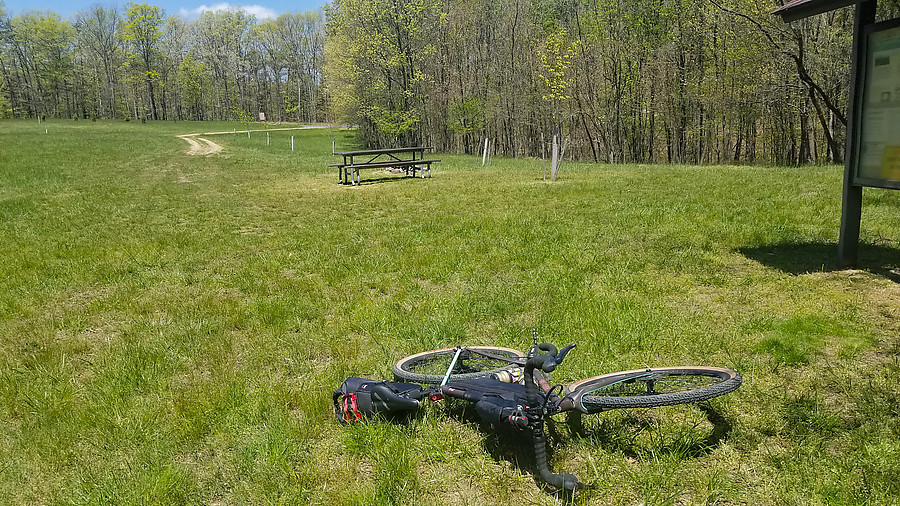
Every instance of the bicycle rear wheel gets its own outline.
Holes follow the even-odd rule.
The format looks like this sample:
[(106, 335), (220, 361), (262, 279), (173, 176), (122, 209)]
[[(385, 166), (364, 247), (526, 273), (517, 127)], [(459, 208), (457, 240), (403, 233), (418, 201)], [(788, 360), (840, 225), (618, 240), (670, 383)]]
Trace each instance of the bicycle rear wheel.
[[(499, 347), (488, 347), (475, 346), (463, 348), (451, 374), (451, 378), (455, 380), (471, 379), (489, 376), (500, 371), (514, 369), (521, 366), (499, 358), (482, 355), (481, 352), (514, 360), (524, 360), (525, 355), (517, 350)], [(440, 384), (444, 377), (456, 353), (457, 348), (448, 348), (419, 353), (402, 359), (393, 366), (393, 371), (396, 379), (425, 384)]]
[(740, 374), (730, 369), (710, 367), (670, 367), (627, 371), (608, 374), (576, 382), (568, 387), (566, 396), (574, 401), (575, 409), (584, 413), (593, 413), (614, 409), (655, 407), (697, 402), (710, 399), (733, 391), (739, 387), (742, 381)]

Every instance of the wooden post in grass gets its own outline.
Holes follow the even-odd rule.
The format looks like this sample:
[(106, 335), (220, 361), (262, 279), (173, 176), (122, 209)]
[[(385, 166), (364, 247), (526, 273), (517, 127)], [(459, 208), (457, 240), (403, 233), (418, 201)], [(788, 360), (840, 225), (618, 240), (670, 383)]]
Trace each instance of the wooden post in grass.
[(266, 132), (266, 136), (267, 146), (270, 145), (269, 132)]
[(546, 149), (544, 135), (542, 131), (541, 136), (541, 145), (542, 163), (542, 167), (543, 181), (546, 181), (546, 172), (545, 151)]
[(291, 150), (293, 153), (294, 149), (294, 136), (291, 136)]
[(559, 152), (558, 135), (554, 132), (552, 140), (551, 157), (550, 166), (551, 178), (551, 182), (556, 180), (558, 157), (559, 157)]
[(568, 138), (564, 139), (561, 147), (559, 146), (558, 137), (554, 134), (553, 152), (551, 162), (551, 181), (556, 181), (558, 174), (559, 167), (561, 166), (568, 143)]
[[(875, 0), (867, 0), (856, 4), (853, 31), (850, 92), (848, 102), (848, 114), (842, 201), (842, 208), (837, 256), (838, 265), (842, 268), (856, 266), (858, 259), (858, 248), (862, 211), (862, 197), (863, 185), (858, 182), (860, 159), (859, 153), (861, 145), (859, 132), (863, 117), (863, 93), (866, 70), (860, 63), (865, 61), (867, 48), (866, 38), (866, 27), (875, 23), (877, 3)], [(889, 181), (877, 181), (873, 186), (881, 186), (886, 183), (891, 187)]]
[(486, 162), (487, 156), (488, 142), (488, 138), (485, 138), (482, 161), (482, 166), (484, 166)]

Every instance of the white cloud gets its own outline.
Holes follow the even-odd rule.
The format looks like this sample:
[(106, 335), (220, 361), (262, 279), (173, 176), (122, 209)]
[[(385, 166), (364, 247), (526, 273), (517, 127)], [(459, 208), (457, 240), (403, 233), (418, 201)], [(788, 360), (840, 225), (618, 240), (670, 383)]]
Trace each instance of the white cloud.
[(279, 15), (275, 10), (259, 5), (247, 5), (233, 4), (226, 2), (221, 2), (209, 6), (204, 4), (192, 9), (181, 8), (179, 11), (179, 16), (188, 19), (193, 19), (199, 17), (203, 12), (210, 11), (221, 11), (225, 10), (238, 11), (242, 11), (259, 19), (274, 19)]

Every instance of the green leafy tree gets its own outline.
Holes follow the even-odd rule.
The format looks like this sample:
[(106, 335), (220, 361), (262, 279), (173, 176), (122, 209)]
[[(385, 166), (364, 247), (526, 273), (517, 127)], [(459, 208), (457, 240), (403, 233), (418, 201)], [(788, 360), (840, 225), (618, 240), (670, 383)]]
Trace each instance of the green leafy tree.
[(11, 101), (7, 98), (10, 94), (10, 78), (9, 80), (10, 71), (6, 67), (6, 60), (4, 57), (5, 38), (9, 32), (9, 21), (4, 8), (4, 2), (0, 0), (0, 73), (5, 78), (0, 81), (0, 118), (7, 118), (13, 116)]
[(207, 119), (207, 106), (205, 94), (205, 90), (209, 88), (209, 70), (189, 52), (180, 63), (179, 68), (179, 76), (186, 117), (190, 119), (201, 120)]
[(31, 115), (43, 115), (72, 116), (76, 110), (71, 99), (72, 95), (74, 30), (69, 24), (62, 21), (56, 13), (30, 12), (10, 19), (7, 39), (12, 55), (12, 65), (19, 76), (17, 85), (25, 103), (23, 108)]
[(242, 11), (235, 10), (205, 11), (197, 21), (194, 27), (194, 33), (197, 44), (198, 57), (212, 73), (212, 80), (216, 87), (217, 98), (224, 104), (225, 120), (232, 120), (236, 111), (242, 111), (249, 114), (243, 89), (240, 85), (240, 72), (245, 63), (243, 45), (253, 19)]
[(103, 90), (98, 106), (100, 117), (116, 118), (116, 72), (117, 64), (121, 61), (120, 38), (121, 19), (119, 14), (115, 9), (98, 6), (89, 11), (76, 14), (75, 27), (77, 34), (77, 42), (81, 50), (88, 55), (97, 74), (96, 78), (104, 83)]
[(545, 93), (542, 98), (551, 103), (553, 127), (551, 161), (551, 180), (556, 181), (559, 168), (567, 146), (568, 139), (564, 140), (560, 148), (561, 122), (561, 107), (563, 103), (571, 99), (572, 89), (574, 82), (572, 63), (579, 45), (578, 41), (571, 41), (567, 30), (563, 28), (555, 28), (548, 34), (544, 47), (538, 52), (541, 69), (539, 76), (543, 82), (545, 89)]
[(577, 52), (579, 41), (571, 41), (567, 29), (558, 28), (548, 34), (544, 47), (538, 52), (541, 69), (539, 76), (547, 89), (542, 99), (555, 103), (571, 99), (571, 91), (574, 81), (574, 76), (572, 72), (572, 62)]
[(146, 4), (130, 4), (126, 11), (126, 19), (123, 32), (123, 37), (129, 44), (128, 63), (134, 74), (143, 80), (146, 86), (151, 118), (155, 120), (159, 118), (156, 102), (154, 86), (158, 78), (157, 66), (159, 57), (158, 43), (162, 35), (161, 27), (164, 13), (159, 7)]
[(428, 63), (437, 52), (433, 34), (440, 29), (440, 4), (433, 0), (403, 1), (375, 0), (336, 0), (329, 9), (328, 40), (326, 46), (326, 78), (335, 111), (345, 122), (358, 124), (365, 141), (370, 144), (417, 143), (422, 137), (422, 131), (419, 127), (425, 117), (426, 101), (433, 81)]

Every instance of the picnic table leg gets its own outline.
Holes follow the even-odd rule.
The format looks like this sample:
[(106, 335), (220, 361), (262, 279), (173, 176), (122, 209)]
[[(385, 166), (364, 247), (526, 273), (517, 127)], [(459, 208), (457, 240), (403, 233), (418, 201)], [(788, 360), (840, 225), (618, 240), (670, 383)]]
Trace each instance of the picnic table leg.
[(347, 164), (347, 155), (343, 155), (343, 164), (338, 168), (339, 172), (339, 181), (342, 185), (347, 183), (347, 176), (346, 178), (347, 170), (346, 168)]
[[(348, 178), (350, 179), (349, 183), (352, 184), (352, 177), (353, 171), (352, 167), (354, 163), (354, 159), (353, 155), (344, 155), (345, 163), (345, 170), (344, 181), (346, 185), (348, 182)], [(349, 167), (351, 168), (346, 168), (348, 160), (349, 160)]]

